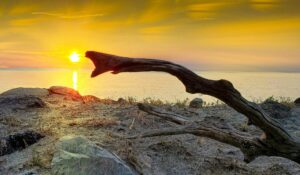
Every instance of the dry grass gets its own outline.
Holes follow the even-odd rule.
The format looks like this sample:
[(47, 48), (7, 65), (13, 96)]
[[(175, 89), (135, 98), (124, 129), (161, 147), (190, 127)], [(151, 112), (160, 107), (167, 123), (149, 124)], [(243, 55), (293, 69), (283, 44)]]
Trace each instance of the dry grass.
[(280, 97), (271, 96), (265, 99), (257, 98), (259, 99), (252, 98), (252, 100), (253, 102), (258, 104), (262, 103), (266, 101), (274, 101), (280, 103), (289, 107), (294, 107), (295, 105), (293, 101), (290, 97), (286, 97), (278, 96)]
[(137, 99), (133, 97), (127, 97), (126, 100), (129, 104), (133, 104), (132, 105), (137, 103)]
[(93, 119), (89, 119), (82, 121), (71, 121), (73, 122), (69, 123), (69, 126), (74, 126), (91, 127), (104, 127), (109, 126), (116, 125), (120, 124), (120, 121), (118, 121), (115, 119), (98, 118), (91, 118)]
[(149, 98), (145, 98), (143, 101), (143, 103), (147, 104), (158, 105), (156, 106), (168, 104), (168, 102), (163, 102), (163, 101), (159, 99), (155, 99), (151, 98), (147, 97)]
[(31, 167), (32, 167), (36, 166), (48, 169), (52, 168), (51, 167), (51, 162), (53, 157), (54, 151), (54, 147), (50, 147), (44, 150), (38, 150), (38, 148), (34, 148), (32, 151), (32, 159), (26, 164)]
[(22, 125), (22, 121), (12, 116), (6, 116), (8, 117), (0, 118), (0, 123), (13, 127), (17, 127)]

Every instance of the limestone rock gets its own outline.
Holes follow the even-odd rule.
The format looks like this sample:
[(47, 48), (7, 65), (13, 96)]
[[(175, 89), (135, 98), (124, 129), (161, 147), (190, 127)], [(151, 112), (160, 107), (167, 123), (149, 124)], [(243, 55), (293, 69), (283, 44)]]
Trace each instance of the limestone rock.
[(0, 138), (0, 156), (2, 156), (6, 154), (9, 154), (15, 151), (24, 149), (29, 146), (35, 143), (39, 140), (45, 136), (33, 131), (25, 131), (23, 132), (17, 133), (10, 135), (6, 137)]
[(278, 119), (285, 118), (289, 116), (289, 111), (290, 113), (291, 108), (285, 105), (272, 100), (266, 100), (260, 105), (262, 108), (264, 110), (272, 117), (276, 119)]
[(49, 90), (50, 94), (54, 94), (61, 95), (65, 97), (65, 99), (70, 100), (82, 100), (82, 96), (79, 93), (79, 92), (71, 88), (60, 86), (53, 86), (48, 89), (48, 92)]
[(81, 96), (78, 91), (75, 90), (71, 88), (60, 86), (53, 86), (48, 89), (50, 93), (54, 94), (65, 95), (77, 96)]
[(35, 96), (21, 96), (9, 95), (7, 96), (0, 96), (0, 109), (6, 110), (11, 109), (16, 110), (14, 109), (19, 109), (36, 108), (42, 108), (46, 106), (45, 102), (40, 98)]
[(4, 92), (0, 94), (0, 96), (30, 96), (41, 97), (45, 97), (49, 95), (49, 91), (47, 89), (43, 88), (14, 88), (16, 89), (12, 89)]
[(201, 108), (203, 105), (204, 101), (200, 98), (196, 98), (192, 100), (189, 105), (190, 108)]
[(291, 174), (300, 174), (300, 165), (295, 162), (292, 161), (285, 158), (279, 157), (272, 157), (262, 156), (255, 159), (255, 160), (248, 164), (251, 168), (257, 172), (253, 174), (270, 174), (274, 175)]
[(81, 174), (90, 175), (135, 175), (136, 173), (128, 166), (117, 156), (103, 148), (100, 147), (91, 142), (87, 139), (81, 136), (65, 136), (59, 140), (56, 146), (56, 151), (53, 158), (52, 163), (52, 174), (59, 175), (77, 175)]

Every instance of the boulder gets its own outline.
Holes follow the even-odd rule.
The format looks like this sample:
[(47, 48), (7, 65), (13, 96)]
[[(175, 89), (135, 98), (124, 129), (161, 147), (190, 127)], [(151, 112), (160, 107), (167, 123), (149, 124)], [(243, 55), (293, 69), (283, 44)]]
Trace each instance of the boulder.
[(289, 113), (291, 109), (291, 108), (285, 105), (272, 100), (266, 100), (260, 105), (264, 111), (266, 111), (270, 116), (271, 117), (276, 119), (280, 119), (284, 118), (289, 117)]
[(60, 86), (53, 86), (48, 89), (48, 90), (50, 93), (50, 95), (53, 94), (64, 96), (66, 100), (83, 100), (83, 98), (79, 93), (79, 92), (71, 88)]
[(46, 107), (46, 103), (42, 100), (42, 97), (45, 97), (49, 95), (49, 93), (47, 89), (37, 88), (16, 88), (7, 91), (0, 94), (0, 115), (7, 114), (9, 114), (14, 111), (19, 110), (23, 110), (33, 108), (41, 108)]
[(192, 100), (189, 105), (190, 108), (199, 108), (203, 107), (204, 101), (200, 98), (196, 98)]
[(40, 98), (38, 97), (29, 95), (23, 96), (7, 95), (9, 96), (0, 96), (0, 109), (6, 110), (10, 109), (14, 110), (18, 109), (37, 108), (42, 108), (46, 106), (45, 102)]
[(258, 157), (247, 165), (256, 172), (252, 174), (270, 174), (274, 175), (291, 174), (300, 174), (300, 165), (298, 164), (297, 163), (285, 158), (279, 157), (269, 156), (271, 157), (266, 156), (262, 156)]
[(16, 89), (12, 89), (4, 92), (0, 94), (0, 96), (30, 96), (41, 97), (45, 97), (49, 95), (49, 91), (47, 89), (43, 88), (14, 88)]
[(294, 103), (296, 106), (300, 106), (300, 98), (297, 98), (294, 102)]
[(51, 95), (52, 94), (66, 95), (69, 96), (76, 96), (81, 97), (81, 96), (78, 91), (75, 90), (71, 88), (60, 86), (53, 86), (48, 89)]
[(84, 137), (82, 136), (65, 136), (60, 139), (56, 145), (56, 151), (52, 160), (51, 167), (52, 165), (52, 174), (59, 175), (68, 174), (77, 175), (81, 174), (90, 175), (135, 175), (136, 173), (117, 156), (103, 148), (96, 145)]
[(0, 139), (0, 156), (1, 156), (12, 153), (15, 151), (24, 149), (29, 146), (35, 143), (45, 136), (33, 131), (24, 131), (22, 132), (17, 133), (1, 138)]

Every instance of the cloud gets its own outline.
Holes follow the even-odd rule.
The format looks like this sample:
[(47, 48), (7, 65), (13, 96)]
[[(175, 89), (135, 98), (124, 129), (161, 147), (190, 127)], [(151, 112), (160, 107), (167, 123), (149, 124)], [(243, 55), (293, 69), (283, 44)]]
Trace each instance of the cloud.
[(36, 10), (37, 6), (38, 5), (33, 4), (29, 4), (31, 5), (28, 5), (24, 6), (26, 5), (20, 6), (21, 5), (12, 6), (11, 9), (8, 10), (8, 13), (11, 15), (18, 15), (27, 14), (35, 10)]
[(223, 2), (211, 2), (207, 3), (199, 2), (198, 3), (194, 3), (187, 6), (187, 16), (193, 19), (198, 20), (211, 20), (215, 19), (218, 15), (218, 12), (232, 3), (228, 3), (230, 4)]
[(75, 19), (84, 18), (99, 17), (103, 16), (105, 14), (97, 14), (99, 13), (93, 14), (84, 14), (72, 15), (68, 15), (57, 13), (40, 12), (32, 12), (32, 15), (43, 15), (55, 17), (65, 19)]
[(277, 4), (281, 1), (277, 0), (251, 0), (251, 2), (249, 3), (254, 4)]
[[(0, 49), (1, 53), (1, 54), (5, 54), (3, 53), (8, 54), (23, 55), (44, 55), (42, 56), (46, 55), (50, 55), (48, 54), (52, 52), (46, 51), (31, 51), (15, 50), (4, 50)], [(57, 52), (56, 54), (58, 54)], [(61, 54), (60, 52), (59, 54)]]
[(251, 0), (250, 3), (251, 5), (254, 9), (262, 11), (274, 9), (274, 8), (279, 7), (280, 3), (280, 0)]
[(39, 19), (27, 18), (22, 19), (22, 18), (20, 19), (13, 19), (9, 21), (9, 24), (13, 26), (28, 26), (36, 23), (40, 21)]
[(148, 27), (142, 28), (140, 32), (143, 34), (157, 35), (162, 34), (160, 35), (165, 34), (167, 34), (165, 33), (170, 32), (173, 27), (174, 26), (151, 26), (153, 27)]
[[(112, 53), (137, 57), (164, 57), (168, 59), (174, 59), (198, 63), (208, 62), (212, 65), (220, 63), (222, 66), (238, 64), (237, 60), (244, 61), (245, 65), (253, 64), (258, 65), (262, 63), (257, 59), (268, 57), (271, 65), (283, 64), (280, 59), (288, 61), (282, 66), (291, 65), (299, 65), (300, 12), (299, 10), (300, 0), (143, 0), (106, 0), (86, 2), (87, 1), (61, 1), (45, 0), (38, 3), (4, 1), (0, 1), (0, 15), (1, 19), (0, 36), (0, 61), (7, 66), (31, 66), (33, 60), (37, 61), (44, 60), (42, 65), (53, 67), (62, 65), (69, 52), (74, 49), (80, 52), (89, 49), (99, 50)], [(3, 58), (10, 58), (4, 63)], [(18, 59), (14, 63), (11, 58)]]

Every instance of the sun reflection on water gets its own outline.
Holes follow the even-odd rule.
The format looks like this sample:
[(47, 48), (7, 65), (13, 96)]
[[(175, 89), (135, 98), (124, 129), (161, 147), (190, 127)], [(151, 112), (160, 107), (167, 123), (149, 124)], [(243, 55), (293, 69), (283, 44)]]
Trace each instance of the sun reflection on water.
[(78, 72), (77, 71), (73, 71), (72, 78), (73, 82), (72, 80), (73, 85), (73, 89), (78, 90)]

